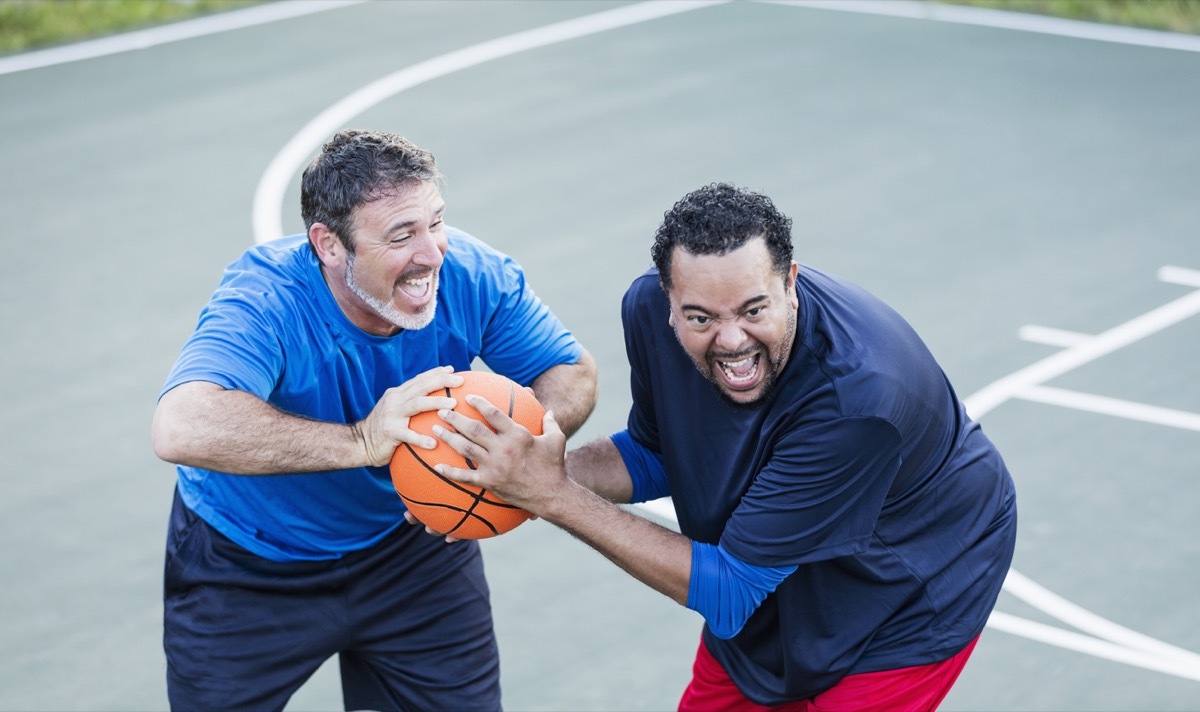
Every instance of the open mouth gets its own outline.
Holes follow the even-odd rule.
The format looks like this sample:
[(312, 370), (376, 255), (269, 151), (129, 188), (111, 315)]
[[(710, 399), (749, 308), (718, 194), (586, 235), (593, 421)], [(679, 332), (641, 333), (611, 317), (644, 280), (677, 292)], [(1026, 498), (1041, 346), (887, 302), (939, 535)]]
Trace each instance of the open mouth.
[(738, 390), (750, 389), (759, 382), (761, 353), (755, 353), (736, 360), (713, 359), (727, 384), (733, 389)]
[(410, 298), (416, 301), (422, 301), (428, 298), (432, 290), (434, 282), (434, 273), (430, 272), (419, 278), (413, 278), (399, 281), (397, 285), (400, 291)]

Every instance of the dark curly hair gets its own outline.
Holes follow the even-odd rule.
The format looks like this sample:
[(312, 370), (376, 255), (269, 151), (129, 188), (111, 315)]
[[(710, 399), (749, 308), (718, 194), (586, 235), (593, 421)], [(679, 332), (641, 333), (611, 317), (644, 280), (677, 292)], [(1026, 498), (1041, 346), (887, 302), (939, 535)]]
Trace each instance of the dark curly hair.
[(352, 213), (358, 206), (379, 198), (404, 185), (416, 181), (440, 182), (442, 177), (432, 154), (397, 134), (352, 129), (338, 132), (304, 170), (301, 182), (301, 211), (306, 229), (319, 222), (329, 227), (349, 251), (353, 253)]
[(785, 276), (792, 262), (793, 250), (791, 231), (792, 220), (777, 210), (772, 201), (764, 195), (725, 183), (712, 183), (686, 195), (665, 213), (663, 222), (656, 232), (651, 254), (658, 271), (662, 288), (668, 291), (672, 285), (671, 265), (674, 248), (678, 247), (693, 255), (723, 255), (741, 247), (752, 238), (763, 236), (770, 254), (773, 270)]

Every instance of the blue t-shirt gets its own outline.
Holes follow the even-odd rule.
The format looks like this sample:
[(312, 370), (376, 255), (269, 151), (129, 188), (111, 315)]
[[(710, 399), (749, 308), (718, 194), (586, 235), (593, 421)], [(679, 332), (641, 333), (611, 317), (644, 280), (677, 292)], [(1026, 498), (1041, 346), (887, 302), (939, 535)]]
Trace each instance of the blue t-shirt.
[[(228, 268), (168, 377), (162, 393), (188, 381), (207, 381), (251, 393), (287, 412), (322, 421), (352, 424), (367, 416), (384, 392), (433, 367), (447, 365), (465, 371), (478, 356), (492, 369), (526, 386), (550, 366), (578, 361), (583, 349), (527, 284), (517, 262), (463, 232), (448, 227), (449, 248), (440, 271), (436, 315), (430, 326), (385, 337), (368, 334), (351, 323), (334, 300), (304, 235), (291, 236), (251, 248)], [(276, 561), (329, 559), (376, 544), (403, 521), (404, 506), (393, 487), (387, 467), (364, 467), (330, 472), (246, 477), (179, 465), (179, 489), (184, 502), (209, 524), (249, 551)]]
[(950, 658), (982, 631), (1006, 575), (1015, 543), (1016, 512), (1013, 483), (999, 454), (962, 406), (939, 366), (915, 332), (897, 313), (859, 287), (804, 266), (796, 279), (799, 301), (796, 338), (788, 362), (764, 405), (753, 409), (732, 408), (694, 366), (668, 324), (669, 304), (653, 269), (634, 282), (625, 296), (622, 313), (630, 365), (633, 403), (627, 431), (636, 442), (661, 456), (682, 533), (696, 541), (720, 546), (738, 560), (759, 567), (798, 567), (761, 604), (738, 634), (724, 641), (705, 628), (705, 644), (746, 696), (764, 706), (811, 698), (847, 675), (931, 663)]

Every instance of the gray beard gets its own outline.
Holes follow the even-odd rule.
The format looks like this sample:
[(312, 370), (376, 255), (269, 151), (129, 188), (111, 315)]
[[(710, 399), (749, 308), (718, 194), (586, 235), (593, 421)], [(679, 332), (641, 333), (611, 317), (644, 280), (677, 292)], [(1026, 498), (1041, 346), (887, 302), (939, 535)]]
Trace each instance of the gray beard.
[(409, 330), (418, 330), (427, 326), (432, 322), (435, 316), (437, 303), (436, 292), (438, 286), (437, 273), (434, 274), (430, 287), (435, 293), (435, 297), (424, 312), (416, 315), (408, 315), (398, 311), (392, 303), (381, 300), (370, 294), (355, 280), (354, 273), (355, 258), (353, 254), (348, 252), (345, 275), (345, 284), (348, 289), (362, 300), (381, 318), (402, 329)]

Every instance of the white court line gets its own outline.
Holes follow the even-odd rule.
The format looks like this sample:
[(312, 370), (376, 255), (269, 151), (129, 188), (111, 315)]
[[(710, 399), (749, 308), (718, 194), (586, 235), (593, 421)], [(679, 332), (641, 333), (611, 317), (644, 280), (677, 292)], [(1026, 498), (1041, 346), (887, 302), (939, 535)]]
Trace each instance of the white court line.
[(1027, 325), (1020, 328), (1018, 334), (1019, 339), (1029, 342), (1062, 347), (1068, 347), (1073, 346), (1091, 337), (1091, 335), (1070, 331), (1034, 325)]
[(1159, 269), (1158, 276), (1159, 280), (1164, 282), (1193, 287), (1200, 288), (1200, 270), (1189, 269), (1175, 266), (1165, 266)]
[[(972, 417), (977, 420), (1003, 402), (1027, 394), (1044, 398), (1054, 398), (1056, 389), (1044, 388), (1043, 383), (1150, 336), (1200, 312), (1200, 289), (1070, 347), (992, 383), (963, 401)], [(1192, 671), (1182, 677), (1200, 680), (1200, 656), (1125, 628), (1081, 608), (1035, 583), (1012, 568), (1004, 585), (1005, 590), (1046, 614), (1099, 638), (1164, 659), (1172, 670), (1179, 664)], [(1087, 649), (1063, 644), (1069, 648), (1108, 658), (1103, 647)], [(1159, 276), (1179, 276), (1189, 271), (1181, 268), (1159, 269)], [(1170, 670), (1139, 664), (1136, 656), (1120, 661), (1165, 672)], [(1092, 405), (1112, 406), (1102, 399), (1087, 401)], [(1144, 415), (1149, 411), (1143, 409), (1137, 412)], [(1163, 415), (1157, 410), (1155, 417)]]
[(990, 628), (1050, 645), (1109, 660), (1192, 680), (1200, 681), (1200, 668), (1195, 665), (1143, 652), (1120, 645), (998, 611), (992, 611), (987, 624)]
[(1145, 338), (1200, 312), (1200, 291), (1195, 291), (1119, 325), (995, 381), (964, 400), (971, 417), (977, 420), (1000, 404), (1032, 388)]
[(132, 32), (0, 58), (0, 75), (138, 50), (177, 41), (306, 15), (360, 3), (366, 0), (286, 0), (230, 11)]
[(1092, 394), (1045, 386), (1033, 386), (1018, 393), (1015, 397), (1024, 400), (1113, 416), (1155, 424), (1200, 432), (1200, 414), (1176, 410)]
[(1016, 571), (1009, 570), (1003, 589), (1024, 601), (1037, 601), (1053, 610), (1053, 617), (1076, 628), (1113, 644), (1171, 661), (1175, 664), (1188, 666), (1194, 679), (1200, 679), (1200, 655), (1148, 636), (1101, 617), (1056, 594)]
[(412, 87), (461, 70), (521, 52), (605, 31), (722, 3), (729, 0), (674, 0), (669, 2), (644, 2), (577, 18), (498, 38), (435, 57), (395, 72), (365, 86), (327, 108), (310, 121), (288, 141), (267, 167), (256, 189), (252, 212), (254, 238), (259, 244), (283, 234), (281, 215), (284, 194), (291, 179), (324, 142), (347, 122), (378, 103)]
[(771, 3), (799, 7), (925, 20), (988, 27), (1155, 48), (1200, 52), (1200, 37), (1191, 35), (1102, 24), (1061, 18), (912, 0), (764, 0)]

